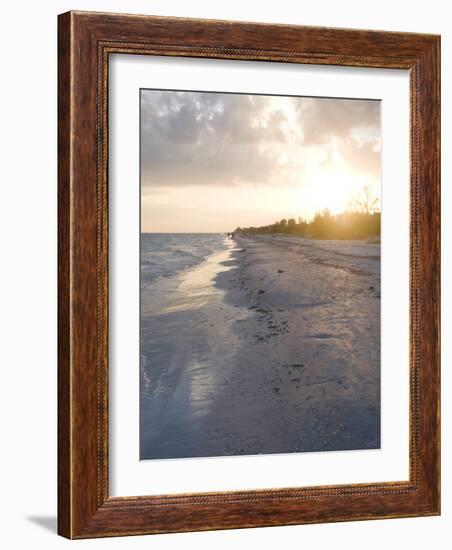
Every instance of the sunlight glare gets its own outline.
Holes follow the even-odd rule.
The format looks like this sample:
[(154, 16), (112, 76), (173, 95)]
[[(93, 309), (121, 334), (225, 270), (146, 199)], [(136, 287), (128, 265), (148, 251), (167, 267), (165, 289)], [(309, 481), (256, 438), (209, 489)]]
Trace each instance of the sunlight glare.
[(303, 199), (309, 197), (310, 204), (308, 210), (313, 214), (327, 209), (334, 215), (338, 214), (346, 210), (356, 196), (363, 184), (363, 180), (355, 175), (346, 171), (330, 170), (318, 172), (307, 179), (307, 185), (308, 189), (303, 189)]

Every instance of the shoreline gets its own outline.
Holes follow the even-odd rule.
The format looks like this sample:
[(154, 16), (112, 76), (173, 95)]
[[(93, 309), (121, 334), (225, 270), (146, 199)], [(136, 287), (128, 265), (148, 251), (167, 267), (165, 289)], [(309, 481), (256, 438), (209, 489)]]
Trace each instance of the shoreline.
[(142, 320), (142, 351), (148, 383), (142, 383), (141, 418), (141, 458), (172, 458), (379, 448), (379, 409), (380, 405), (379, 362), (379, 246), (361, 241), (320, 241), (283, 235), (239, 237), (231, 245), (229, 255), (209, 260), (169, 280), (155, 283), (153, 298)]

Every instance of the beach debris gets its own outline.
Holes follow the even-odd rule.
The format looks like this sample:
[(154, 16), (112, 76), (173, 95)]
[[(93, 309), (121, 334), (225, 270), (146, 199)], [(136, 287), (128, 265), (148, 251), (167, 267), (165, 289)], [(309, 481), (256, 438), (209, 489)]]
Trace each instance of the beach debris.
[(279, 269), (278, 268), (277, 273), (284, 273), (285, 271), (281, 269)]
[(262, 294), (266, 292), (265, 290), (261, 289), (260, 288), (258, 292), (260, 293), (258, 294)]

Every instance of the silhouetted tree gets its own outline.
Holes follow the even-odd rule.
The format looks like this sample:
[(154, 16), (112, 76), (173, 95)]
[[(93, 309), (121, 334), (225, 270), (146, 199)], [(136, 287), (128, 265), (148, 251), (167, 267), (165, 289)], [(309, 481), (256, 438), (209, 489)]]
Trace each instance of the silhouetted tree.
[(361, 190), (351, 202), (351, 206), (353, 210), (370, 214), (374, 212), (378, 209), (379, 201), (378, 197), (373, 193), (369, 186), (363, 186)]
[(280, 220), (270, 225), (259, 227), (237, 228), (234, 232), (242, 235), (251, 234), (264, 234), (287, 233), (316, 238), (327, 239), (361, 239), (380, 236), (380, 228), (381, 216), (379, 211), (372, 211), (375, 207), (375, 201), (370, 192), (364, 191), (358, 206), (353, 210), (349, 210), (335, 216), (327, 209), (316, 213), (312, 221), (308, 222), (298, 217), (298, 224), (294, 218)]

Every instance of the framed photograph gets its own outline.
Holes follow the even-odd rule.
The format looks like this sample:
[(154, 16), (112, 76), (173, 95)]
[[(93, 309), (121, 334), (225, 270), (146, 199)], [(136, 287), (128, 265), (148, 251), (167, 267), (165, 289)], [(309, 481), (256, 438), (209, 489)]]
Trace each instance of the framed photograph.
[(440, 37), (432, 35), (80, 12), (59, 15), (58, 199), (59, 213), (58, 530), (67, 539), (432, 515), (440, 514), (439, 366), (440, 264)]

